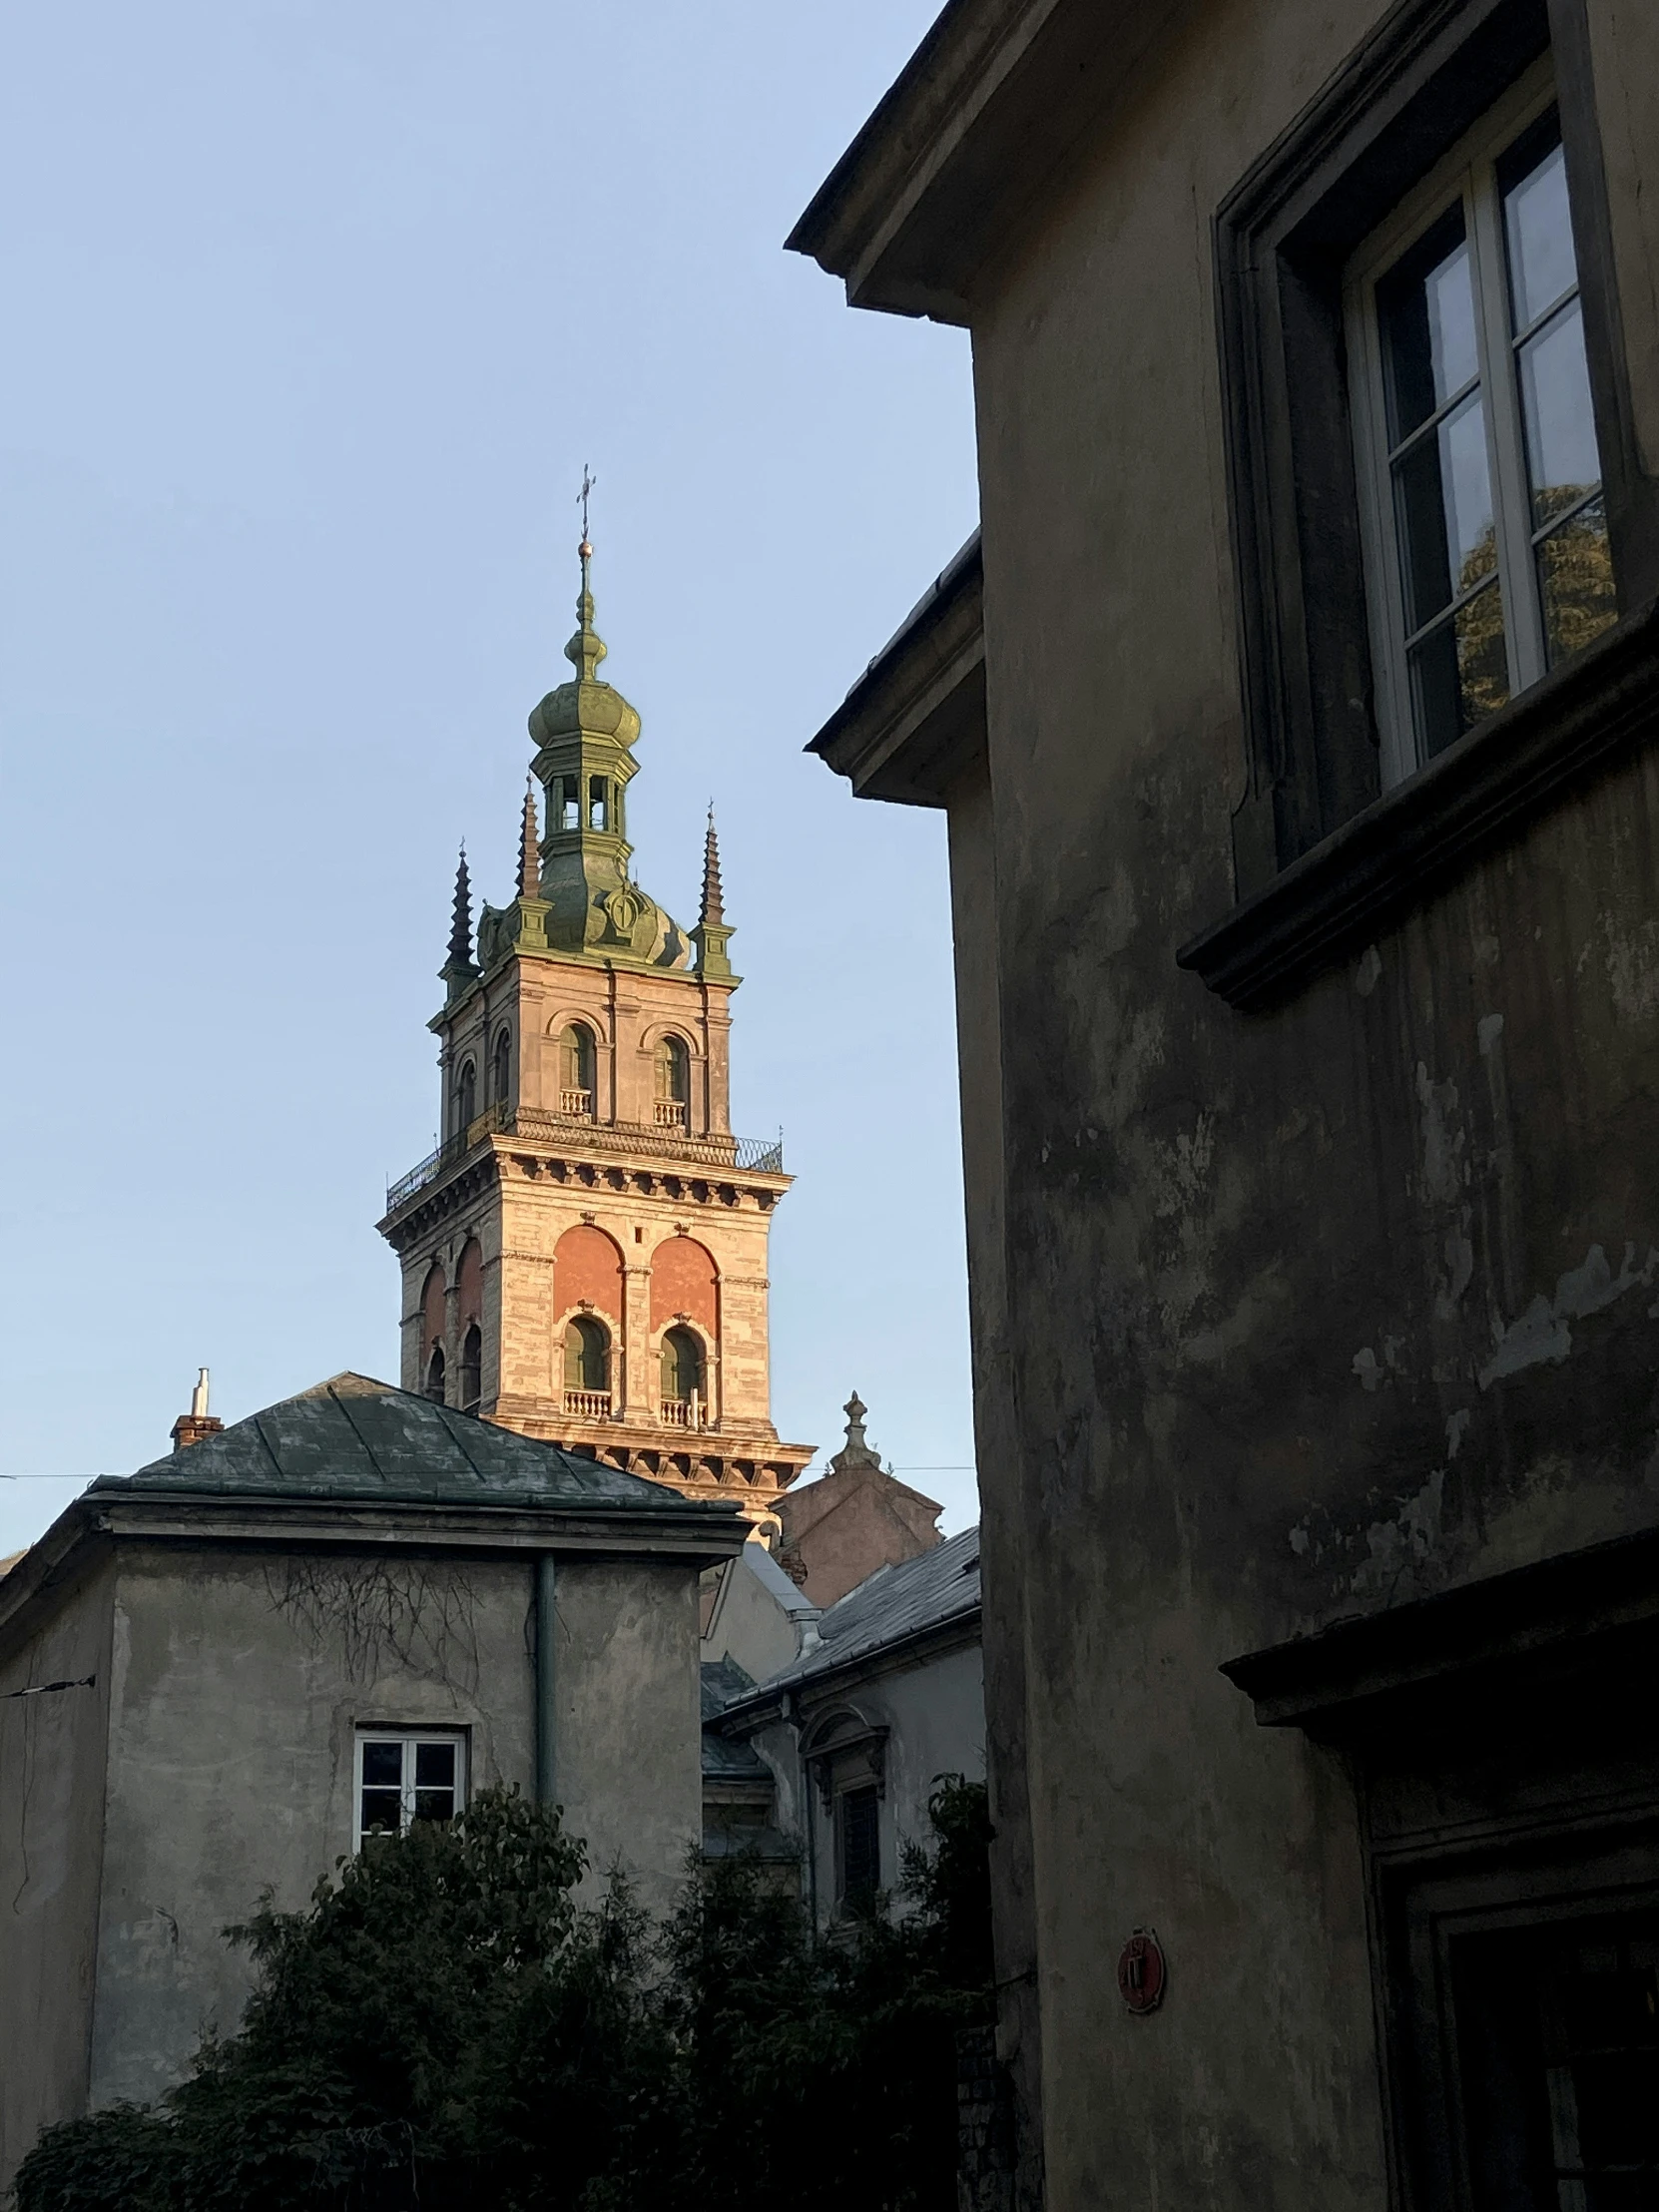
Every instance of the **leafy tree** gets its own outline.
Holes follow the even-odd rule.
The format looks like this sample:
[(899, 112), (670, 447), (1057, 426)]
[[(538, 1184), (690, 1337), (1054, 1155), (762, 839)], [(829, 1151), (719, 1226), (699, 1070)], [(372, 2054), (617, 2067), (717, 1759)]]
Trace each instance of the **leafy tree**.
[(230, 1936), (252, 1949), (259, 1977), (239, 2033), (203, 2043), (189, 2078), (154, 2110), (123, 2106), (46, 2131), (16, 2180), (17, 2212), (274, 2212), (288, 2205), (391, 2212), (420, 2203), (475, 2200), (515, 2212), (747, 2212), (787, 2195), (802, 2212), (853, 2202), (877, 2212), (944, 2212), (954, 2201), (955, 2029), (990, 2014), (984, 1790), (950, 1777), (933, 1797), (934, 1850), (907, 1852), (899, 1916), (881, 1902), (827, 1940), (755, 1863), (695, 1864), (670, 1923), (654, 1933), (619, 1879), (586, 1911), (574, 1901), (586, 1856), (553, 1814), (502, 1793), (484, 1796), (454, 1822), (379, 1842), (318, 1885), (306, 1912), (262, 1911)]

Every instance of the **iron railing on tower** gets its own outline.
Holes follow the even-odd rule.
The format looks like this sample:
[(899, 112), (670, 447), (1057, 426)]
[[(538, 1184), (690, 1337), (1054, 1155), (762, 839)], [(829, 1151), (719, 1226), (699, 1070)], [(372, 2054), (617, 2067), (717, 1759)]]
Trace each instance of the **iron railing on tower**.
[(783, 1138), (753, 1139), (730, 1136), (693, 1137), (680, 1128), (643, 1124), (598, 1122), (586, 1115), (497, 1103), (477, 1117), (386, 1188), (386, 1213), (391, 1214), (493, 1135), (513, 1135), (598, 1150), (639, 1155), (730, 1173), (784, 1174)]

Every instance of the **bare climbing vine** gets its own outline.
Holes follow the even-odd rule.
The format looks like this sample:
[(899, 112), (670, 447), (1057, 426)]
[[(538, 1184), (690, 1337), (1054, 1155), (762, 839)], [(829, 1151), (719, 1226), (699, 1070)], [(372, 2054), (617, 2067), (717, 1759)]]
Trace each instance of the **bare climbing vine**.
[(295, 1556), (266, 1569), (267, 1586), (273, 1606), (319, 1641), (333, 1635), (341, 1642), (345, 1670), (353, 1680), (368, 1681), (381, 1672), (386, 1661), (470, 1695), (478, 1690), (479, 1664), (474, 1615), (475, 1595), (467, 1578), (452, 1567), (433, 1568), (418, 1560), (341, 1559)]

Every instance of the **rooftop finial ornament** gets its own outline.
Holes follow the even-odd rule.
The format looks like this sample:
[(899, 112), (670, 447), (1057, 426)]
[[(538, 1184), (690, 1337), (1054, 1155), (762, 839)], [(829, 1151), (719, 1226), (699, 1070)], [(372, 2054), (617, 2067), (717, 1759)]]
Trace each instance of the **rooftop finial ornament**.
[(583, 535), (578, 550), (581, 567), (581, 589), (577, 605), (578, 629), (565, 648), (566, 656), (576, 668), (581, 682), (595, 682), (598, 664), (606, 656), (607, 648), (593, 628), (594, 609), (589, 566), (593, 551), (589, 536), (589, 500), (597, 481), (585, 463), (582, 484), (578, 497), (582, 512)]

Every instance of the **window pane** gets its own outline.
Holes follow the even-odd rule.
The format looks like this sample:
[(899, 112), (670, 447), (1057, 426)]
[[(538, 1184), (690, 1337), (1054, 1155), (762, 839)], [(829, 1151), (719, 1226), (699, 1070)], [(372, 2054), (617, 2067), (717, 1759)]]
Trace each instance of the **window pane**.
[(1541, 528), (1600, 484), (1600, 466), (1592, 410), (1579, 303), (1575, 300), (1520, 348), (1518, 359), (1532, 497), (1533, 529)]
[(1412, 632), (1494, 570), (1496, 558), (1484, 408), (1476, 391), (1395, 464), (1395, 490), (1407, 632)]
[(446, 1788), (454, 1790), (456, 1747), (451, 1743), (420, 1743), (415, 1748), (415, 1782), (417, 1788)]
[(397, 1834), (401, 1824), (401, 1789), (364, 1788), (361, 1794), (360, 1827), (363, 1834)]
[[(1551, 120), (1545, 131), (1556, 143), (1502, 196), (1509, 260), (1514, 329), (1525, 329), (1577, 283), (1563, 154), (1557, 138), (1558, 126)], [(1536, 140), (1528, 139), (1518, 157), (1523, 164), (1536, 152)]]
[(1507, 664), (1500, 588), (1494, 579), (1409, 652), (1415, 728), (1424, 758), (1431, 758), (1478, 722), (1504, 704), (1508, 697)]
[(1390, 447), (1396, 444), (1479, 372), (1471, 270), (1461, 204), (1453, 210), (1378, 283), (1377, 296), (1388, 397)]
[(1605, 507), (1599, 498), (1585, 506), (1542, 541), (1536, 553), (1549, 661), (1552, 667), (1583, 648), (1618, 619)]
[(849, 1902), (869, 1897), (879, 1886), (878, 1792), (872, 1787), (848, 1791), (841, 1797), (843, 1897)]
[(362, 1746), (362, 1778), (365, 1786), (379, 1785), (400, 1786), (402, 1772), (402, 1744), (398, 1741), (365, 1741)]

